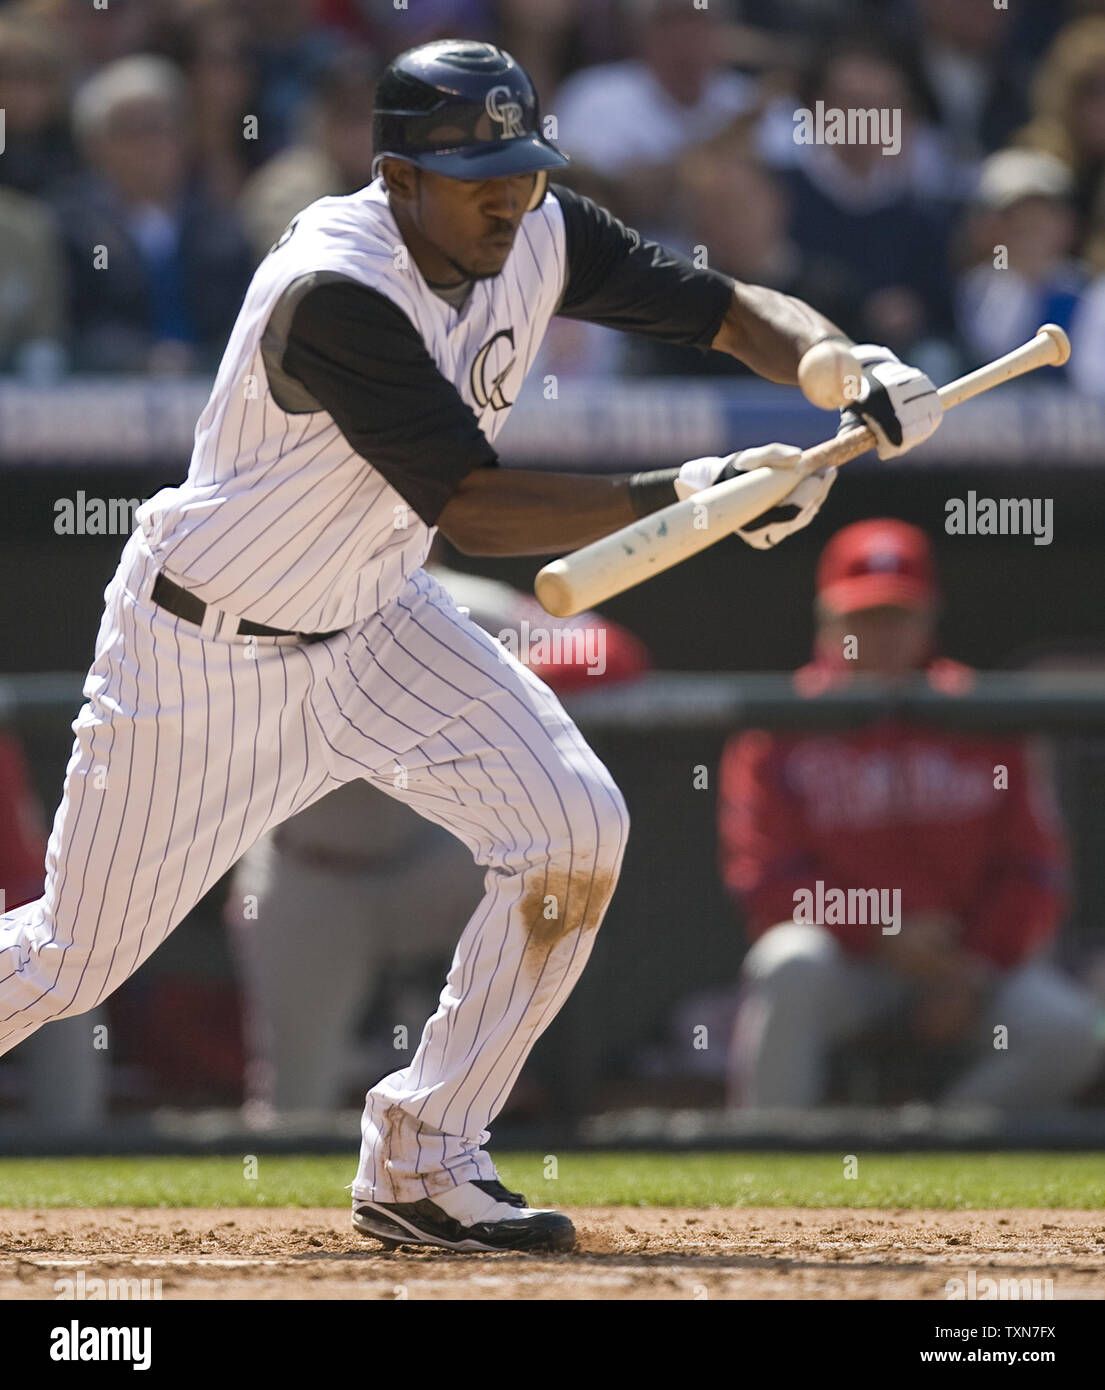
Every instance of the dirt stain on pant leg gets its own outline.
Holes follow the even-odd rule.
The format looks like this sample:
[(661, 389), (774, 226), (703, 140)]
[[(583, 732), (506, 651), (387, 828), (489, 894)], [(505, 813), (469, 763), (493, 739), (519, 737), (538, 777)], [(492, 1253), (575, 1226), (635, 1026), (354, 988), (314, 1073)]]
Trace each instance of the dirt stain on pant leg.
[(553, 949), (562, 941), (579, 931), (594, 930), (598, 926), (614, 886), (616, 876), (611, 870), (597, 868), (589, 858), (585, 863), (577, 863), (571, 875), (553, 865), (530, 871), (524, 893), (517, 909), (528, 932), (525, 960), (526, 967), (539, 975)]

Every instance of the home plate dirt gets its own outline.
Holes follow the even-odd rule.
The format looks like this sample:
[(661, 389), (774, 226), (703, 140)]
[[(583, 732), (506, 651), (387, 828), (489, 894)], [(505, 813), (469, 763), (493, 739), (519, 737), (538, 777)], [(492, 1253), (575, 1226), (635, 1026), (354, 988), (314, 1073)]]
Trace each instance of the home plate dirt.
[(572, 1209), (581, 1241), (578, 1253), (558, 1256), (472, 1255), (404, 1250), (389, 1253), (351, 1230), (344, 1209), (0, 1209), (0, 1299), (49, 1299), (95, 1279), (150, 1281), (143, 1288), (165, 1298), (355, 1298), (382, 1299), (467, 1298), (674, 1298), (946, 1299), (950, 1280), (958, 1279), (978, 1297), (1105, 1298), (1105, 1213), (1078, 1210), (932, 1211), (774, 1208), (677, 1209), (610, 1207)]

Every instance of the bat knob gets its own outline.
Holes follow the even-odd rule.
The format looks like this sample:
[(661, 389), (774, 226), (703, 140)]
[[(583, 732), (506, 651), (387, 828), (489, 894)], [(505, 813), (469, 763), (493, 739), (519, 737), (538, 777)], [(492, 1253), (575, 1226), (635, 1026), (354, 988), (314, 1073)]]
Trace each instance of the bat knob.
[(1049, 323), (1042, 326), (1038, 331), (1038, 336), (1043, 335), (1049, 338), (1054, 346), (1054, 356), (1051, 365), (1061, 366), (1067, 362), (1071, 355), (1071, 346), (1069, 338), (1064, 329), (1055, 323)]
[(551, 562), (541, 569), (535, 579), (535, 593), (543, 608), (552, 616), (563, 618), (574, 616), (580, 609), (573, 601), (569, 569), (562, 558)]

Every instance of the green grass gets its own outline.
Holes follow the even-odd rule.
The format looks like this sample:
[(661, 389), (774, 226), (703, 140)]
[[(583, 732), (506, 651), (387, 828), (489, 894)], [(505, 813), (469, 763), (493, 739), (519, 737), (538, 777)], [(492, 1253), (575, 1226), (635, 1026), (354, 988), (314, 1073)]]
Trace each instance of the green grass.
[[(505, 1154), (498, 1165), (504, 1182), (525, 1192), (532, 1203), (562, 1206), (615, 1205), (710, 1207), (719, 1205), (932, 1208), (1061, 1207), (1091, 1209), (1105, 1207), (1105, 1156), (1089, 1153), (954, 1154), (950, 1153), (857, 1154), (857, 1176), (845, 1178), (845, 1155), (834, 1153), (565, 1153), (558, 1155), (556, 1179), (545, 1177), (545, 1159), (539, 1154)], [(141, 1207), (296, 1206), (341, 1207), (349, 1200), (344, 1188), (353, 1178), (354, 1162), (338, 1156), (261, 1156), (256, 1161), (255, 1176), (246, 1176), (247, 1161), (226, 1158), (120, 1157), (0, 1160), (0, 1207), (136, 1206)]]

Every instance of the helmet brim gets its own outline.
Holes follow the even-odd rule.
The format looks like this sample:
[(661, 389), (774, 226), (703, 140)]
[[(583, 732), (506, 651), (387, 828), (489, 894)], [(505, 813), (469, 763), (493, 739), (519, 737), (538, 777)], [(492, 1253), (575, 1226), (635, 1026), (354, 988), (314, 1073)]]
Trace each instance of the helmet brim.
[(396, 156), (443, 176), (466, 180), (477, 180), (559, 169), (569, 164), (568, 157), (537, 135), (528, 135), (507, 141), (498, 140), (461, 148), (420, 153), (408, 153)]

